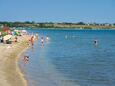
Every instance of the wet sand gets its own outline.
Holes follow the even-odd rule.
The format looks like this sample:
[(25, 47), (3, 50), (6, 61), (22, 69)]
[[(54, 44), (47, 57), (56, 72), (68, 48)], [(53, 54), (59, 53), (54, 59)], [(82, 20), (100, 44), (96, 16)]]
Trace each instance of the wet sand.
[[(27, 82), (24, 77), (19, 68), (18, 64), (18, 60), (22, 52), (26, 49), (27, 49), (28, 45), (27, 43), (29, 38), (31, 37), (27, 36), (23, 36), (22, 38), (22, 36), (18, 38), (19, 43), (18, 41), (18, 43), (8, 44), (0, 44), (0, 86), (27, 86)], [(10, 48), (8, 47), (9, 45), (10, 47)]]

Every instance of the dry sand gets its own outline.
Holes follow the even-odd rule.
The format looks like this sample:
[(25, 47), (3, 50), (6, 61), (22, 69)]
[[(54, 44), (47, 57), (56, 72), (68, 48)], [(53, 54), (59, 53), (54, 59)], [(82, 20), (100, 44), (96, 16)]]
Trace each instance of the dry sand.
[[(28, 43), (28, 39), (31, 37), (27, 36), (23, 36), (22, 38), (22, 36), (18, 38), (19, 40), (19, 42), (18, 43), (8, 44), (0, 44), (0, 86), (27, 86), (27, 83), (25, 79), (18, 66), (18, 62), (19, 56), (28, 46), (27, 41)], [(11, 46), (9, 49), (8, 46)]]

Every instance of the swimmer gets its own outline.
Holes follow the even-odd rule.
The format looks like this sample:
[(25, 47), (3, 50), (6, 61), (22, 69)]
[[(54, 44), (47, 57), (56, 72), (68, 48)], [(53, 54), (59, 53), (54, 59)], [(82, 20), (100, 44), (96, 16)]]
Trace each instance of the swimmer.
[(94, 40), (94, 45), (98, 45), (98, 40)]
[(48, 35), (47, 37), (46, 35), (46, 41), (50, 40), (49, 39)]

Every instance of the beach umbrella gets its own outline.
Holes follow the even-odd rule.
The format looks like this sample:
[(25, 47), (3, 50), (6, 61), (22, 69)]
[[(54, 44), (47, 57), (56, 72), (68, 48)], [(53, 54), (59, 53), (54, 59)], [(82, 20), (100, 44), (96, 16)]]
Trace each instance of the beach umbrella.
[(27, 31), (26, 30), (22, 30), (23, 33), (27, 33)]
[(20, 30), (13, 30), (17, 32)]
[(6, 35), (5, 37), (4, 35), (4, 40), (7, 40), (11, 38), (13, 36), (11, 35)]

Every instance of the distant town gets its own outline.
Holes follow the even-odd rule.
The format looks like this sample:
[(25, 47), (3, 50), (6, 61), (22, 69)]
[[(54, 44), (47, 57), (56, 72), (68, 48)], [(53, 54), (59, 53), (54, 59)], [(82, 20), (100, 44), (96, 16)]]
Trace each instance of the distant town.
[(38, 22), (33, 22), (35, 21), (29, 22), (30, 21), (22, 22), (11, 22), (1, 21), (0, 24), (0, 28), (4, 27), (2, 26), (13, 27), (22, 27), (37, 28), (53, 28), (51, 29), (56, 28), (68, 28), (83, 29), (115, 29), (115, 23), (112, 24), (108, 23), (88, 23), (80, 22), (74, 23), (64, 22), (60, 23), (48, 22), (42, 22), (44, 23)]

